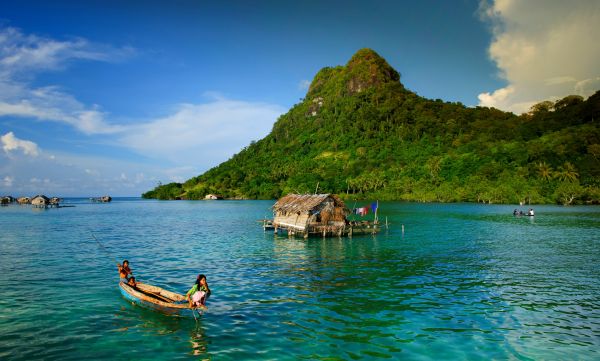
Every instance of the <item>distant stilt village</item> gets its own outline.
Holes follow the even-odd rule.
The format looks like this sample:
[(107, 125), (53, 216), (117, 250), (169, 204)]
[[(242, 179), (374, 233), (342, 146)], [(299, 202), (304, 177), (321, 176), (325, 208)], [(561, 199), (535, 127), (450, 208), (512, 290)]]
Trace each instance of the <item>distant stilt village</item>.
[[(38, 195), (31, 197), (21, 197), (17, 198), (10, 196), (4, 196), (0, 197), (0, 206), (7, 206), (11, 204), (26, 205), (30, 205), (36, 208), (55, 208), (66, 207), (60, 205), (63, 201), (63, 199), (58, 197), (48, 197), (44, 195)], [(90, 197), (90, 201), (95, 202), (111, 202), (112, 198), (109, 196), (101, 196), (103, 197), (91, 198)]]

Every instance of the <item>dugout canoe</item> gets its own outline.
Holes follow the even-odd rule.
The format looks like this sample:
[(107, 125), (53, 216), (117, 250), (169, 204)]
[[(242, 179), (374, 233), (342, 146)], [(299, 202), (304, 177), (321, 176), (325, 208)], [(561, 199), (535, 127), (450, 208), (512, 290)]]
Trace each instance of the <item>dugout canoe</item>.
[[(119, 288), (124, 298), (140, 306), (161, 312), (166, 314), (173, 315), (193, 317), (196, 310), (189, 307), (184, 295), (169, 291), (159, 287), (138, 282), (135, 288), (123, 282), (119, 282)], [(197, 311), (203, 311), (202, 309)]]

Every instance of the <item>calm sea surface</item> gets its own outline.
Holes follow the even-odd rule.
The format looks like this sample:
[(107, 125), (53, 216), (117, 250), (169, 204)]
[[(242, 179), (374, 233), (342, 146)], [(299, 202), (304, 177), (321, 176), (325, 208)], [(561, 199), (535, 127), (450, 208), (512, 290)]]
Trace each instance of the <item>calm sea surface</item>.
[[(0, 360), (71, 360), (186, 359), (201, 360), (388, 359), (431, 360), (447, 359), (600, 360), (600, 207), (535, 206), (536, 218), (512, 217), (514, 206), (381, 203), (380, 216), (387, 216), (392, 228), (374, 237), (290, 239), (264, 232), (256, 220), (269, 215), (272, 201), (149, 201), (119, 198), (108, 204), (94, 204), (82, 199), (70, 199), (71, 208), (41, 210), (15, 205), (0, 208)], [(198, 320), (167, 316), (135, 306), (123, 299), (117, 287), (118, 276), (114, 262), (91, 237), (92, 231), (119, 261), (127, 257), (138, 279), (184, 293), (193, 283), (198, 272), (206, 274), (213, 293), (208, 302), (209, 311)]]

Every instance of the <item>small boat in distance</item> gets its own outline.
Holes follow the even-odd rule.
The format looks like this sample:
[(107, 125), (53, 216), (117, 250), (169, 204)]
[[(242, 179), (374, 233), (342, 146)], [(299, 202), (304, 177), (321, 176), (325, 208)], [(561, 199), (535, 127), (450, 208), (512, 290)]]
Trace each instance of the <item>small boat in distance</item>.
[(107, 195), (106, 196), (91, 198), (90, 197), (90, 201), (95, 202), (107, 203), (112, 201), (112, 197), (111, 197)]
[(513, 214), (514, 216), (521, 217), (519, 216), (534, 217), (535, 215), (535, 213), (533, 209), (531, 208), (526, 212), (521, 211), (523, 210), (514, 209)]
[(162, 288), (138, 282), (135, 288), (123, 282), (119, 282), (119, 288), (124, 298), (136, 304), (146, 308), (159, 311), (166, 314), (188, 317), (195, 317), (194, 313), (196, 309), (189, 307), (189, 303), (185, 300), (185, 296), (174, 292), (168, 291)]

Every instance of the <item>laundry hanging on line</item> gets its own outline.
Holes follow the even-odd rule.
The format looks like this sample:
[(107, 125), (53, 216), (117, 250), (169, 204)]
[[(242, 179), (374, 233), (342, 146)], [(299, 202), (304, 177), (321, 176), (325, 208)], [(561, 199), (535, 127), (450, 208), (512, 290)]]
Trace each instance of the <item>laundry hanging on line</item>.
[(358, 215), (363, 216), (367, 215), (369, 212), (369, 207), (361, 207), (359, 208), (355, 208), (353, 209), (353, 213)]
[(371, 205), (371, 209), (373, 213), (375, 213), (378, 207), (378, 200), (377, 202), (373, 202)]
[(374, 213), (377, 211), (378, 207), (378, 201), (376, 201), (367, 206), (363, 207), (355, 208), (352, 209), (352, 213), (357, 215), (364, 216), (371, 212)]

